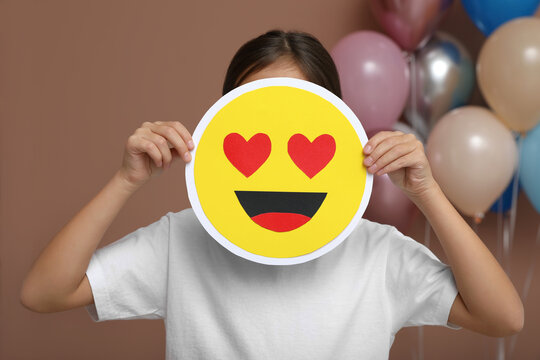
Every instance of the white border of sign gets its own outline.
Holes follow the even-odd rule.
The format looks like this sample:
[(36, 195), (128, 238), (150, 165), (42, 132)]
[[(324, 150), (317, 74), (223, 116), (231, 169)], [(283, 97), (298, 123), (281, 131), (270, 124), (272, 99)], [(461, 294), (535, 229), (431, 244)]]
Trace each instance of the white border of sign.
[(284, 258), (267, 257), (251, 253), (237, 246), (224, 237), (212, 224), (206, 216), (199, 201), (194, 179), (194, 167), (197, 157), (197, 146), (208, 124), (220, 110), (230, 102), (242, 94), (265, 87), (274, 86), (285, 86), (297, 88), (311, 92), (325, 99), (338, 108), (350, 122), (357, 134), (363, 147), (367, 144), (368, 138), (359, 120), (350, 108), (338, 97), (328, 90), (311, 82), (294, 78), (279, 77), (277, 78), (268, 78), (250, 82), (234, 89), (219, 99), (205, 114), (197, 126), (192, 137), (196, 147), (191, 151), (192, 161), (186, 164), (185, 173), (188, 196), (193, 209), (198, 219), (207, 232), (224, 247), (233, 253), (243, 258), (259, 263), (270, 265), (290, 265), (303, 263), (321, 256), (327, 253), (343, 242), (356, 226), (368, 205), (371, 194), (373, 182), (373, 175), (366, 172), (366, 179), (364, 193), (359, 207), (352, 220), (340, 234), (320, 248), (310, 253), (296, 257)]

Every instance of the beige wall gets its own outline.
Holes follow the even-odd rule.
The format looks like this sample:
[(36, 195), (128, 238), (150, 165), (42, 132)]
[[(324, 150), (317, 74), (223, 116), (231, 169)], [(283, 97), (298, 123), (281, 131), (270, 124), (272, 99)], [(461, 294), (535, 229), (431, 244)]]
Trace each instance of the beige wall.
[[(130, 133), (144, 121), (180, 120), (192, 131), (204, 112), (219, 96), (226, 66), (236, 49), (246, 40), (271, 28), (297, 29), (312, 32), (330, 49), (343, 35), (358, 29), (377, 28), (365, 2), (360, 0), (186, 1), (96, 0), (90, 1), (51, 0), (47, 1), (3, 0), (0, 4), (0, 90), (1, 144), (0, 343), (0, 359), (150, 359), (164, 358), (164, 328), (160, 321), (122, 321), (94, 324), (83, 309), (47, 315), (31, 313), (20, 305), (18, 296), (23, 277), (41, 250), (60, 228), (103, 186), (120, 164), (124, 143)], [(139, 191), (130, 201), (109, 230), (102, 244), (106, 244), (139, 227), (154, 221), (167, 211), (177, 211), (189, 206), (181, 167), (177, 166)], [(494, 354), (494, 340), (464, 330), (458, 332), (442, 328), (425, 328), (425, 359), (484, 358), (482, 354)], [(512, 266), (512, 275), (520, 289), (531, 255), (533, 240), (540, 218), (522, 196), (519, 202), (516, 243)], [(540, 303), (539, 270), (526, 303), (526, 325), (517, 342), (515, 359), (537, 359), (540, 355), (540, 345), (537, 340), (540, 329), (540, 314), (534, 305)], [(442, 26), (463, 41), (475, 55), (483, 39), (456, 2)], [(414, 328), (399, 332), (392, 350), (392, 359), (412, 359), (416, 350), (418, 329)], [(496, 217), (490, 214), (479, 230), (495, 252)], [(423, 219), (419, 218), (411, 235), (423, 240)], [(441, 254), (434, 239), (433, 250)]]

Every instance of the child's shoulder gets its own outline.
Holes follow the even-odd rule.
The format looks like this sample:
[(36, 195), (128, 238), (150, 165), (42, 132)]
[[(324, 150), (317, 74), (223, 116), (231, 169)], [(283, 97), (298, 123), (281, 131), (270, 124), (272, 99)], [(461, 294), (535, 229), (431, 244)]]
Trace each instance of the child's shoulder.
[(417, 243), (415, 240), (403, 234), (395, 227), (391, 225), (378, 223), (364, 218), (362, 218), (349, 237), (350, 240), (355, 243), (360, 243), (364, 246), (367, 246), (371, 248), (383, 247), (387, 249), (403, 246), (411, 245), (411, 243)]
[(202, 230), (203, 228), (194, 212), (192, 208), (187, 208), (176, 212), (170, 211), (163, 216), (168, 218), (171, 229), (183, 229), (184, 231), (190, 229), (194, 231)]
[(356, 236), (360, 235), (371, 240), (379, 240), (384, 238), (386, 239), (392, 237), (406, 237), (393, 226), (376, 222), (363, 218), (361, 218), (358, 224), (355, 228), (353, 232)]
[(196, 217), (194, 212), (192, 208), (187, 208), (176, 212), (170, 211), (165, 214), (171, 221), (179, 222), (186, 221), (191, 221), (196, 220)]

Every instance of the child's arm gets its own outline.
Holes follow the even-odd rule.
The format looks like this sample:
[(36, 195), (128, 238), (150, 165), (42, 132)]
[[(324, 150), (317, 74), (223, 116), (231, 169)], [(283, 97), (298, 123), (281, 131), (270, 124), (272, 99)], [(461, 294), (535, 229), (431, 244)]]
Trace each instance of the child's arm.
[(193, 149), (193, 142), (189, 133), (179, 122), (146, 122), (127, 140), (122, 166), (102, 190), (68, 222), (44, 249), (32, 266), (24, 281), (21, 291), (21, 303), (29, 309), (40, 312), (56, 312), (90, 304), (94, 301), (86, 273), (89, 262), (104, 234), (130, 196), (153, 176), (170, 166), (174, 158), (178, 158), (180, 153), (185, 162), (192, 160), (188, 150)]
[(433, 177), (422, 144), (412, 135), (399, 132), (380, 132), (369, 140), (364, 150), (366, 157), (364, 162), (369, 172), (381, 175), (387, 173), (395, 184), (403, 190), (425, 215), (438, 237), (447, 257), (448, 263), (451, 267), (459, 292), (450, 311), (449, 322), (477, 332), (492, 336), (504, 336), (519, 332), (523, 328), (524, 312), (522, 301), (512, 283), (489, 250), (447, 199)]

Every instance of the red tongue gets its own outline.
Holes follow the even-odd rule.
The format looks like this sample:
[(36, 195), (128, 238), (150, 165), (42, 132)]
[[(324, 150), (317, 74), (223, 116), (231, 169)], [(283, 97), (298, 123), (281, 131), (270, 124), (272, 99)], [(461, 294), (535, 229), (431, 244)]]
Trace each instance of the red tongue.
[(307, 216), (295, 213), (281, 213), (271, 212), (257, 215), (251, 218), (253, 221), (262, 227), (272, 231), (279, 232), (284, 232), (293, 230), (303, 225), (308, 222), (311, 218)]

